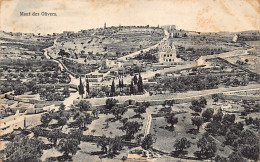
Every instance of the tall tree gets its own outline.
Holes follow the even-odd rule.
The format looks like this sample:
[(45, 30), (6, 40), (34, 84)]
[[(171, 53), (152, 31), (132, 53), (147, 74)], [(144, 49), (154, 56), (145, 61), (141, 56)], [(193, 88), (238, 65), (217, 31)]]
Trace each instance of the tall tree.
[(111, 96), (114, 96), (115, 94), (115, 84), (113, 79), (111, 87)]
[(124, 88), (124, 84), (123, 79), (122, 77), (121, 83), (121, 87)]
[(90, 95), (88, 94), (90, 94), (90, 90), (89, 81), (87, 77), (86, 82), (86, 94)]
[(138, 80), (136, 74), (133, 79), (133, 82), (136, 86), (138, 82)]
[(138, 92), (142, 93), (144, 91), (143, 87), (143, 83), (142, 78), (140, 73), (139, 73), (138, 86)]
[(121, 79), (119, 79), (119, 84), (118, 85), (120, 89), (120, 93), (122, 90)]
[(80, 78), (80, 83), (78, 87), (79, 95), (83, 96), (82, 97), (83, 99), (84, 89), (84, 88), (81, 77)]
[(134, 94), (135, 93), (135, 89), (134, 86), (133, 81), (131, 81), (130, 90), (130, 94)]

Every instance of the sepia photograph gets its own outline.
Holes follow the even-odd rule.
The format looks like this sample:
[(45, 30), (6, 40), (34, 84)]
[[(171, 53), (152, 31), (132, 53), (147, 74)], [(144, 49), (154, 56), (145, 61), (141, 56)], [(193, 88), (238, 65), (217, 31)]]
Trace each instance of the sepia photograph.
[(0, 0), (0, 161), (9, 162), (179, 162), (260, 162), (260, 156), (260, 0), (254, 0)]

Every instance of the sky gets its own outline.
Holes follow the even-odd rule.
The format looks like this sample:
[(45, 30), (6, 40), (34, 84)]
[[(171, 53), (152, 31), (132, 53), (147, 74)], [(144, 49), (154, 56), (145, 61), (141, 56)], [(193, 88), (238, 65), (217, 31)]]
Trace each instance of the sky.
[[(107, 26), (130, 25), (148, 25), (152, 26), (163, 25), (177, 25), (178, 28), (189, 30), (204, 32), (232, 31), (256, 30), (260, 30), (260, 0), (0, 0), (0, 30), (11, 32), (53, 33), (57, 33), (65, 31), (78, 31), (84, 29), (96, 28), (103, 27), (106, 21)], [(32, 12), (42, 13), (40, 12), (56, 13), (58, 16), (20, 16), (20, 12)]]

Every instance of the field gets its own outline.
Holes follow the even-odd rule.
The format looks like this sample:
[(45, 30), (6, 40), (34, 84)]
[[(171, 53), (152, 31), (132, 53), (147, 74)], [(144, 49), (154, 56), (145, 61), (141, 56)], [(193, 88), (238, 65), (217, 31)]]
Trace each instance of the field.
[[(100, 114), (99, 117), (99, 119), (94, 120), (88, 128), (89, 128), (88, 130), (83, 132), (84, 135), (94, 135), (99, 136), (106, 135), (104, 136), (113, 138), (116, 136), (123, 136), (125, 133), (120, 129), (119, 128), (123, 126), (123, 123), (118, 120), (116, 121), (112, 120), (114, 119), (114, 116), (111, 114), (106, 115), (104, 114)], [(142, 115), (143, 117), (143, 119), (139, 118), (132, 118), (135, 114), (133, 110), (134, 109), (128, 109), (128, 111), (122, 116), (122, 120), (124, 118), (128, 118), (128, 121), (136, 121), (143, 124), (141, 125), (143, 125), (140, 131), (138, 131), (138, 134), (144, 134), (145, 128), (145, 126), (147, 122), (147, 115)], [(108, 127), (106, 127), (106, 124), (108, 120)], [(92, 134), (92, 130), (95, 130), (94, 134), (93, 132)]]
[(176, 52), (178, 56), (179, 57), (185, 60), (195, 60), (202, 56), (208, 55), (219, 54), (230, 51), (245, 49), (249, 48), (249, 47), (239, 42), (235, 43), (231, 41), (234, 36), (234, 34), (230, 33), (200, 33), (185, 31), (176, 31), (172, 33), (173, 37), (171, 38), (174, 43), (176, 47)]

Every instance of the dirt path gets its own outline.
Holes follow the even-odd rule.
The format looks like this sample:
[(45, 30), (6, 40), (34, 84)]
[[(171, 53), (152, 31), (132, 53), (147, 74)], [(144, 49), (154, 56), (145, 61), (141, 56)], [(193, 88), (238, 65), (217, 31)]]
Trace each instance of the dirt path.
[(144, 136), (148, 135), (150, 131), (151, 125), (152, 117), (150, 113), (147, 113), (148, 118), (147, 119), (147, 124), (145, 130)]

